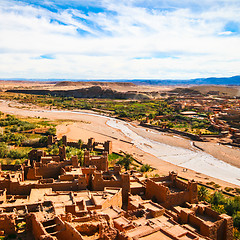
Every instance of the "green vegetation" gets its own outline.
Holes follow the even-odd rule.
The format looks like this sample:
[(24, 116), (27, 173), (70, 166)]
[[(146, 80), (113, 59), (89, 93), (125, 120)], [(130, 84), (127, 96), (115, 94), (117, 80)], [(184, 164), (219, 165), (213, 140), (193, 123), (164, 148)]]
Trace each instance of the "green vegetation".
[(198, 189), (198, 197), (199, 201), (206, 201), (208, 196), (208, 191), (206, 187), (202, 186)]
[(123, 158), (118, 160), (117, 163), (118, 164), (124, 167), (126, 169), (124, 170), (128, 170), (130, 169), (130, 165), (131, 165), (134, 159), (133, 159), (132, 155), (128, 154), (125, 154), (125, 156)]
[(78, 159), (81, 166), (83, 166), (83, 159), (84, 151), (82, 149), (74, 148), (76, 147), (71, 147), (67, 146), (66, 149), (66, 156), (69, 160), (71, 157), (72, 156), (78, 156)]
[[(0, 159), (5, 160), (4, 162), (8, 164), (12, 163), (19, 164), (28, 158), (28, 153), (32, 148), (28, 146), (39, 146), (37, 147), (43, 146), (43, 147), (47, 145), (47, 137), (43, 135), (51, 134), (55, 134), (56, 130), (55, 125), (47, 121), (43, 121), (40, 119), (28, 118), (23, 120), (16, 117), (8, 114), (6, 115), (0, 112)], [(37, 134), (27, 131), (36, 129), (42, 130), (41, 133)]]
[[(69, 110), (78, 109), (92, 110), (102, 112), (112, 116), (132, 120), (144, 121), (148, 117), (152, 125), (156, 125), (161, 127), (165, 126), (170, 128), (195, 134), (218, 134), (215, 129), (211, 126), (210, 122), (207, 118), (207, 114), (201, 111), (196, 118), (180, 115), (179, 110), (175, 110), (171, 105), (174, 101), (174, 99), (170, 98), (162, 100), (163, 99), (147, 100), (121, 100), (99, 99), (83, 99), (71, 97), (56, 97), (48, 95), (29, 95), (25, 94), (3, 93), (0, 98), (7, 99), (13, 99), (18, 101), (21, 103), (31, 103), (43, 107), (48, 107), (58, 109), (65, 109)], [(155, 119), (155, 116), (160, 116), (160, 119)], [(193, 109), (185, 109), (189, 111)]]
[(220, 214), (224, 213), (229, 215), (233, 217), (234, 233), (235, 239), (240, 239), (240, 196), (230, 197), (228, 197), (224, 196), (222, 192), (218, 191), (211, 193), (204, 186), (200, 186), (198, 192), (198, 197), (200, 201), (205, 201), (211, 204), (212, 209), (220, 213)]
[(140, 169), (141, 172), (147, 172), (152, 171), (151, 166), (148, 164), (143, 164)]
[(113, 165), (115, 164), (119, 161), (123, 159), (123, 156), (117, 155), (119, 154), (112, 153), (108, 155), (108, 161), (111, 166), (115, 166)]

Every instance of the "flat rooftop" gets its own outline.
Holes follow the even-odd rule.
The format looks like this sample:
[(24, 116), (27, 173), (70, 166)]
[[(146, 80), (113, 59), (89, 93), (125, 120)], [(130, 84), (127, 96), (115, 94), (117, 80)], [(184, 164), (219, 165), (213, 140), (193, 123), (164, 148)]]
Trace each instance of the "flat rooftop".
[(151, 234), (147, 235), (143, 237), (138, 238), (141, 240), (151, 240), (156, 239), (167, 240), (171, 240), (175, 239), (175, 238), (167, 236), (167, 235), (160, 230), (160, 231), (155, 232)]

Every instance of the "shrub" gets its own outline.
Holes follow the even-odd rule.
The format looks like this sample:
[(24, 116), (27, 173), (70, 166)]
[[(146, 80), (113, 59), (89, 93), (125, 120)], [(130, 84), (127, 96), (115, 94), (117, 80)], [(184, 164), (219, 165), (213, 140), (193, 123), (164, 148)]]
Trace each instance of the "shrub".
[(69, 160), (71, 157), (72, 156), (76, 156), (74, 155), (78, 156), (79, 161), (82, 166), (82, 162), (84, 151), (80, 149), (73, 147), (71, 147), (67, 146), (66, 149), (66, 155)]
[(15, 149), (11, 150), (7, 153), (7, 157), (13, 159), (23, 159), (28, 158), (28, 154), (24, 151), (18, 150), (13, 150)]
[(44, 136), (39, 139), (39, 144), (42, 146), (47, 146), (48, 138), (47, 136)]
[(55, 127), (51, 127), (46, 131), (45, 135), (56, 135), (56, 128)]
[(0, 158), (2, 158), (6, 157), (8, 151), (6, 143), (2, 142), (0, 142)]
[(240, 209), (240, 202), (238, 198), (236, 197), (233, 199), (228, 199), (225, 206), (225, 209), (228, 215), (232, 216), (234, 213), (239, 211)]
[(238, 228), (239, 230), (240, 228), (240, 213), (239, 212), (234, 215), (233, 216), (233, 223), (234, 227)]
[(226, 187), (223, 189), (227, 192), (233, 191), (234, 189), (230, 187)]
[(146, 172), (151, 171), (151, 166), (148, 164), (143, 164), (140, 169), (141, 172)]
[(212, 195), (211, 200), (210, 202), (215, 205), (219, 205), (224, 203), (225, 201), (225, 199), (222, 193), (220, 192), (216, 192)]

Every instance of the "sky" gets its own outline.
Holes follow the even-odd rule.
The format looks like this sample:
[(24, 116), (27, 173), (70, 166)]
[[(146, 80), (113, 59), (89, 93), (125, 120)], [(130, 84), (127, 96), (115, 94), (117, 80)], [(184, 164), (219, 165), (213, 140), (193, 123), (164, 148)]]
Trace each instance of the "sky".
[(223, 77), (240, 75), (240, 0), (234, 0), (116, 0), (0, 0), (0, 78), (59, 79), (184, 79), (212, 77)]

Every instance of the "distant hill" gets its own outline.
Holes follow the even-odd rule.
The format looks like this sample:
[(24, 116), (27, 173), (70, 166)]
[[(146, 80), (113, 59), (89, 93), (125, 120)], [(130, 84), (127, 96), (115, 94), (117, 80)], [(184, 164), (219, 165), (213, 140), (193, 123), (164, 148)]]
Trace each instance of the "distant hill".
[(146, 84), (151, 85), (217, 85), (240, 86), (240, 76), (232, 76), (234, 77), (216, 78), (212, 78), (214, 77), (208, 78), (201, 78), (186, 80), (136, 80), (132, 80), (133, 83), (140, 85)]
[(107, 79), (91, 80), (77, 79), (79, 80), (73, 79), (15, 79), (1, 79), (4, 81), (22, 81), (23, 83), (30, 82), (39, 82), (37, 83), (43, 82), (51, 84), (55, 84), (60, 87), (63, 86), (80, 86), (78, 85), (85, 86), (83, 85), (101, 86), (105, 87), (106, 86), (111, 87), (115, 85), (122, 86), (127, 86), (129, 83), (129, 86), (133, 86), (134, 84), (139, 85), (155, 85), (164, 86), (171, 85), (169, 86), (182, 85), (221, 85), (236, 86), (240, 86), (240, 75), (238, 76), (227, 77), (217, 78), (213, 77), (205, 78), (201, 78), (185, 80), (179, 80), (169, 79), (171, 80), (153, 79), (149, 80), (145, 79)]
[(66, 86), (77, 86), (81, 87), (86, 86), (101, 86), (105, 87), (122, 86), (127, 87), (131, 86), (135, 86), (135, 84), (131, 82), (108, 82), (90, 81), (60, 81), (55, 84), (55, 86), (59, 87)]

